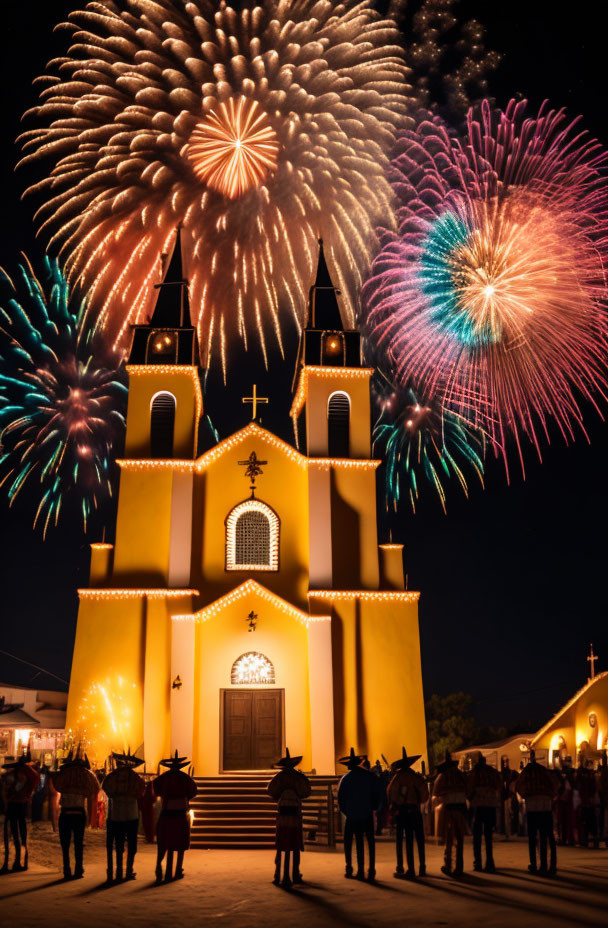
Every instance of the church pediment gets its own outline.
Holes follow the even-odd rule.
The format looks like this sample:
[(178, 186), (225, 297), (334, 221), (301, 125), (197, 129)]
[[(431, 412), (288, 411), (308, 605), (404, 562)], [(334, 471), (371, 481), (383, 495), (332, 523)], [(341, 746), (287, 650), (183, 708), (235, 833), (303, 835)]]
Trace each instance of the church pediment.
[(240, 600), (246, 600), (250, 603), (254, 600), (270, 604), (279, 611), (307, 627), (313, 622), (328, 621), (330, 616), (312, 616), (292, 604), (253, 579), (248, 579), (228, 593), (189, 616), (175, 616), (175, 620), (189, 619), (201, 623), (208, 621)]
[(194, 463), (194, 468), (198, 471), (202, 471), (239, 445), (250, 439), (254, 440), (282, 453), (285, 457), (303, 466), (307, 465), (307, 459), (289, 444), (255, 423), (252, 422), (222, 441), (199, 457)]

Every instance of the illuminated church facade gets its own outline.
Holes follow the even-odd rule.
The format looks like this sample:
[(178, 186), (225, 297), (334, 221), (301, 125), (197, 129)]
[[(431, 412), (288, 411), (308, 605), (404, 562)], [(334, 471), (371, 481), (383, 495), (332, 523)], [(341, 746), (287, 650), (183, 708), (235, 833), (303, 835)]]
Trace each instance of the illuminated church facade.
[(370, 369), (362, 367), (360, 333), (343, 329), (338, 301), (321, 248), (316, 278), (311, 288), (307, 326), (302, 334), (291, 409), (295, 439), (292, 446), (262, 427), (254, 421), (201, 454), (197, 437), (204, 406), (196, 331), (190, 324), (187, 281), (183, 277), (179, 241), (161, 285), (150, 324), (135, 327), (128, 368), (130, 384), (124, 457), (121, 461), (115, 544), (92, 544), (89, 586), (81, 591), (66, 724), (76, 738), (84, 738), (90, 755), (100, 764), (110, 751), (143, 744), (148, 770), (175, 749), (191, 758), (197, 775), (269, 768), (288, 748), (304, 756), (303, 769), (331, 775), (351, 745), (371, 758), (399, 756), (403, 743), (411, 753), (427, 756), (418, 623), (418, 592), (405, 590), (402, 545), (378, 543), (375, 473), (380, 462), (372, 459), (370, 433)]

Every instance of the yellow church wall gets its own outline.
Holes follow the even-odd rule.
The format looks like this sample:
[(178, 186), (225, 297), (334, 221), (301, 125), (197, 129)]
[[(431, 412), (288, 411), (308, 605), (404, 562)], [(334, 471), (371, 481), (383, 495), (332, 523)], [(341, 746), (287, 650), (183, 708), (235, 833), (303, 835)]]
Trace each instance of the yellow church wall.
[(147, 770), (155, 770), (160, 760), (170, 755), (171, 631), (171, 614), (183, 612), (186, 607), (184, 601), (169, 601), (159, 598), (147, 599), (146, 608), (145, 635), (145, 654), (143, 700), (143, 739)]
[(84, 598), (80, 603), (67, 709), (66, 729), (77, 740), (84, 740), (91, 762), (102, 763), (112, 750), (121, 751), (129, 744), (134, 749), (143, 743), (143, 709), (145, 602), (143, 598), (130, 597), (123, 599), (99, 600)]
[(131, 458), (150, 458), (150, 419), (151, 403), (157, 392), (169, 392), (174, 395), (176, 402), (174, 434), (174, 450), (173, 457), (186, 459), (195, 457), (198, 421), (202, 410), (202, 401), (197, 369), (193, 367), (149, 366), (136, 366), (129, 365), (127, 369), (129, 376), (129, 389), (125, 456)]
[[(197, 683), (194, 723), (193, 756), (197, 775), (217, 775), (222, 752), (220, 713), (222, 689), (241, 688), (231, 684), (231, 672), (234, 662), (243, 654), (249, 651), (261, 652), (273, 663), (276, 676), (275, 688), (284, 689), (285, 722), (285, 739), (292, 753), (303, 753), (303, 769), (310, 769), (311, 759), (308, 665), (308, 635), (306, 626), (295, 618), (286, 614), (274, 604), (252, 593), (225, 606), (214, 616), (197, 624), (195, 675)], [(248, 632), (246, 617), (252, 609), (259, 616), (256, 632)]]
[(404, 744), (409, 753), (420, 753), (426, 759), (426, 737), (420, 655), (417, 603), (400, 601), (342, 600), (333, 605), (332, 639), (334, 673), (336, 757), (347, 754), (351, 744), (356, 750), (367, 753), (373, 762), (382, 752), (390, 760), (397, 759)]
[(333, 587), (337, 589), (358, 589), (377, 590), (379, 586), (379, 564), (377, 538), (375, 469), (369, 468), (362, 469), (349, 467), (332, 466), (331, 481), (331, 515)]
[(142, 587), (166, 585), (168, 577), (173, 474), (170, 469), (131, 470), (123, 466), (120, 477), (120, 489), (112, 581), (114, 586), (131, 585)]
[[(194, 571), (191, 583), (201, 591), (201, 603), (211, 602), (250, 577), (300, 608), (307, 608), (309, 537), (308, 512), (308, 471), (297, 456), (292, 456), (273, 443), (272, 436), (262, 435), (249, 435), (238, 441), (195, 477), (193, 552)], [(262, 466), (263, 474), (256, 478), (256, 498), (270, 506), (280, 519), (279, 569), (275, 571), (226, 570), (226, 547), (225, 520), (232, 508), (250, 496), (250, 481), (244, 477), (245, 468), (237, 462), (247, 459), (252, 451), (268, 464)]]
[(370, 429), (370, 407), (369, 374), (361, 370), (306, 367), (301, 376), (305, 378), (306, 402), (306, 425), (308, 440), (308, 454), (313, 457), (317, 456), (326, 457), (328, 450), (328, 404), (331, 394), (337, 391), (348, 393), (351, 405), (350, 432), (350, 458), (369, 459), (371, 452)]

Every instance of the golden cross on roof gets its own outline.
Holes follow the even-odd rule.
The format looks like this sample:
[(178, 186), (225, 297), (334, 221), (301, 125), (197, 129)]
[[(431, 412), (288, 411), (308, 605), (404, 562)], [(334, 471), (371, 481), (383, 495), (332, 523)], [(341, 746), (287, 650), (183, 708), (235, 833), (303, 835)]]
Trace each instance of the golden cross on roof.
[(595, 675), (595, 663), (598, 659), (597, 655), (595, 655), (593, 648), (593, 643), (590, 646), (590, 654), (587, 658), (587, 661), (590, 662), (590, 679), (594, 679)]
[(257, 408), (258, 404), (268, 404), (269, 399), (264, 397), (259, 397), (257, 394), (257, 385), (254, 383), (252, 390), (252, 397), (242, 397), (242, 404), (252, 404), (252, 420), (255, 420), (257, 416)]

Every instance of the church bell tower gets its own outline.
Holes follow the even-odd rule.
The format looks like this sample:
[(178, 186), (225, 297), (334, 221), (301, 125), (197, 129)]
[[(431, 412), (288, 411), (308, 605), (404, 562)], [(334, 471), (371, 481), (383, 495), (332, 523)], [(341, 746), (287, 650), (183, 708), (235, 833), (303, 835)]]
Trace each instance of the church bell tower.
[(199, 351), (197, 333), (191, 323), (188, 293), (188, 282), (183, 271), (180, 228), (178, 229), (172, 255), (161, 283), (156, 285), (156, 303), (149, 323), (135, 326), (127, 369), (130, 380), (125, 453), (128, 458), (192, 459), (196, 456), (198, 427), (202, 411)]
[(326, 261), (322, 240), (320, 240), (316, 277), (310, 289), (307, 324), (302, 334), (294, 384), (295, 395), (291, 411), (298, 450), (309, 457), (368, 459), (371, 453), (370, 436), (370, 399), (369, 382), (372, 371), (361, 366), (361, 335), (356, 329), (344, 329), (338, 299), (340, 292), (333, 284)]
[(197, 333), (191, 322), (188, 295), (188, 283), (182, 267), (181, 234), (178, 228), (172, 255), (160, 283), (156, 285), (157, 298), (149, 323), (135, 326), (128, 364), (129, 388), (125, 450), (124, 458), (118, 462), (121, 470), (115, 546), (112, 565), (108, 562), (103, 570), (92, 563), (92, 581), (106, 580), (111, 567), (113, 584), (124, 585), (187, 587), (190, 583), (191, 563), (191, 533), (193, 494), (193, 463), (197, 456), (198, 429), (203, 407)]

